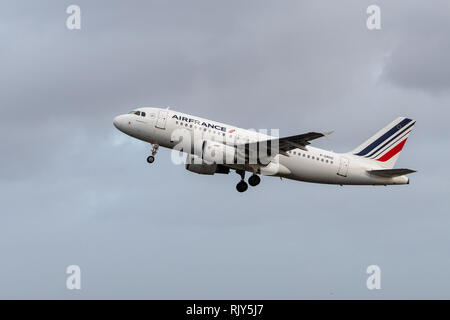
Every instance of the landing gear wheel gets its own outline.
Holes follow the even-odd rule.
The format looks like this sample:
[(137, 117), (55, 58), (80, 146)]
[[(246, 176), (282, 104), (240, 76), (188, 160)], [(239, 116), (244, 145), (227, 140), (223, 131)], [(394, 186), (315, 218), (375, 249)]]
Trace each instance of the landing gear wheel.
[(154, 156), (150, 156), (148, 157), (147, 158), (147, 162), (149, 163), (153, 163), (155, 159)]
[(261, 180), (259, 176), (254, 174), (254, 175), (251, 176), (248, 180), (249, 185), (253, 187), (258, 185), (259, 184)]
[(245, 192), (248, 188), (248, 184), (243, 180), (241, 180), (236, 186), (237, 191), (240, 192)]

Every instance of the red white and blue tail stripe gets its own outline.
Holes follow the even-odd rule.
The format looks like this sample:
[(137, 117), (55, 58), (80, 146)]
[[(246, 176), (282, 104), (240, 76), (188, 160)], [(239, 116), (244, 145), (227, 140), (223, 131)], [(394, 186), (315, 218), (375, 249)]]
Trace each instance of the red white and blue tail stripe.
[(393, 167), (394, 164), (406, 142), (416, 121), (405, 117), (399, 117), (384, 128), (357, 148), (351, 152), (354, 154), (369, 159), (375, 160), (385, 164), (388, 166)]

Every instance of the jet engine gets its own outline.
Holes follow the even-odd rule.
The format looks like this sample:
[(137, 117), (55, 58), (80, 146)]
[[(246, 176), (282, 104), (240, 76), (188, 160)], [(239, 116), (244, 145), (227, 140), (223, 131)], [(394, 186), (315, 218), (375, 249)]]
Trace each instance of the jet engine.
[(209, 175), (213, 175), (216, 173), (224, 174), (228, 174), (230, 170), (230, 168), (221, 165), (216, 163), (209, 163), (203, 160), (196, 156), (192, 155), (188, 155), (186, 159), (186, 168), (187, 170), (198, 174)]
[(237, 163), (237, 152), (236, 147), (232, 146), (226, 145), (222, 143), (209, 140), (204, 140), (202, 147), (202, 158), (206, 161), (211, 163), (224, 164), (230, 164)]

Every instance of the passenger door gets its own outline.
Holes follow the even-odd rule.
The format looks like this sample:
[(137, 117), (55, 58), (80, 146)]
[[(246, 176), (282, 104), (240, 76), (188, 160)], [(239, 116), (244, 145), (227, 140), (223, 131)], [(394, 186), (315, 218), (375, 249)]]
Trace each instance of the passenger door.
[(162, 129), (165, 129), (166, 125), (167, 118), (168, 112), (168, 110), (159, 110), (158, 115), (158, 116), (155, 127)]

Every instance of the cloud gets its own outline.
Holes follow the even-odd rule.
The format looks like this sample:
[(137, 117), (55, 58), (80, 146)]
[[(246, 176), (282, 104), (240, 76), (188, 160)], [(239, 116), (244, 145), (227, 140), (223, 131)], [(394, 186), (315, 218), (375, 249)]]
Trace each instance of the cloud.
[[(1, 14), (0, 135), (0, 190), (3, 199), (0, 223), (0, 245), (2, 257), (0, 298), (308, 298), (312, 297), (369, 298), (374, 296), (364, 288), (366, 266), (378, 262), (391, 282), (381, 297), (446, 297), (447, 279), (444, 268), (430, 274), (430, 264), (448, 266), (446, 242), (448, 175), (442, 167), (450, 155), (443, 146), (447, 141), (449, 43), (445, 36), (447, 4), (443, 1), (432, 5), (421, 2), (381, 2), (382, 31), (368, 31), (365, 23), (368, 1), (327, 2), (323, 1), (191, 1), (77, 1), (82, 10), (82, 30), (70, 31), (65, 28), (66, 10), (71, 1), (8, 2)], [(316, 140), (313, 145), (337, 151), (349, 151), (400, 114), (415, 118), (418, 122), (398, 165), (420, 170), (406, 188), (340, 188), (267, 178), (258, 187), (240, 195), (234, 189), (238, 175), (203, 177), (171, 164), (169, 151), (160, 149), (155, 164), (149, 166), (145, 161), (151, 146), (123, 135), (112, 126), (113, 117), (139, 106), (169, 105), (174, 109), (243, 127), (280, 129), (282, 136), (313, 130), (337, 130), (330, 139)], [(77, 296), (64, 289), (66, 266), (79, 263), (85, 276), (82, 292)], [(410, 278), (421, 279), (415, 290), (410, 287)]]
[(400, 16), (390, 16), (386, 28), (392, 27), (394, 31), (392, 37), (393, 47), (388, 54), (382, 76), (394, 84), (409, 89), (415, 89), (432, 94), (442, 94), (446, 95), (450, 86), (450, 58), (448, 54), (450, 47), (447, 31), (449, 27), (449, 22), (445, 13), (450, 9), (448, 2), (442, 1), (435, 2), (432, 7), (423, 5), (416, 1), (408, 5), (397, 9)]

